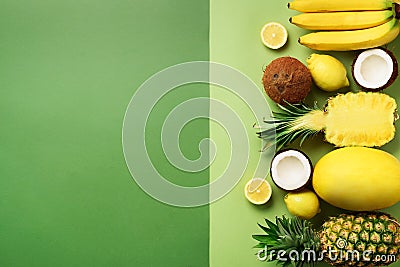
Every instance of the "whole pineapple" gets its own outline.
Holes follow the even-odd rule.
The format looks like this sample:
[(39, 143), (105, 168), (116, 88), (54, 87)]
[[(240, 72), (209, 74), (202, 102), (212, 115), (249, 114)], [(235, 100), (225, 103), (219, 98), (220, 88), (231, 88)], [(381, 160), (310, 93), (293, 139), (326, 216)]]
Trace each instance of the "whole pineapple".
[[(321, 249), (328, 251), (336, 250), (338, 259), (332, 260), (333, 257), (326, 257), (327, 261), (334, 265), (365, 266), (372, 266), (387, 265), (400, 259), (400, 225), (396, 219), (387, 214), (381, 213), (359, 213), (357, 214), (344, 214), (331, 218), (323, 224), (321, 231), (318, 234), (321, 241)], [(358, 251), (360, 260), (359, 263), (350, 257), (353, 255), (348, 255), (346, 260), (345, 251)], [(344, 258), (339, 256), (341, 251)], [(364, 262), (362, 253), (366, 251), (364, 254)]]
[(372, 147), (381, 146), (389, 142), (394, 138), (395, 130), (394, 123), (397, 118), (397, 105), (395, 100), (386, 94), (369, 92), (351, 93), (340, 94), (329, 99), (323, 111), (316, 107), (311, 108), (303, 104), (294, 104), (278, 105), (281, 111), (273, 112), (273, 118), (264, 122), (275, 125), (275, 127), (259, 132), (258, 135), (266, 141), (266, 148), (275, 143), (276, 143), (278, 148), (290, 143), (302, 136), (301, 143), (308, 137), (320, 132), (325, 132), (325, 140), (339, 147), (348, 146), (361, 146)]
[(400, 225), (398, 221), (390, 215), (379, 212), (363, 212), (351, 214), (342, 214), (338, 216), (329, 218), (322, 226), (321, 230), (317, 232), (313, 230), (310, 222), (306, 220), (302, 220), (296, 217), (292, 218), (276, 218), (276, 224), (266, 219), (267, 226), (259, 225), (267, 235), (252, 235), (260, 243), (254, 247), (264, 249), (260, 252), (268, 261), (276, 261), (284, 266), (303, 266), (306, 262), (312, 265), (316, 262), (323, 259), (329, 263), (336, 266), (379, 266), (388, 265), (400, 259)]

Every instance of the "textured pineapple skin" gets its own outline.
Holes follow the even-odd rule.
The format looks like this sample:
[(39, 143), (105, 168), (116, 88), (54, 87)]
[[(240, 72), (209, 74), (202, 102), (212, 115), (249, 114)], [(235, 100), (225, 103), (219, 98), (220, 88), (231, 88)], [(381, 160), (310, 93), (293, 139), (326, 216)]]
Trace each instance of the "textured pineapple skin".
[(395, 100), (386, 94), (369, 92), (352, 93), (340, 94), (328, 100), (325, 110), (325, 137), (327, 141), (339, 147), (350, 146), (355, 146), (378, 147), (387, 143), (394, 138), (395, 130), (394, 121), (397, 119), (395, 114), (397, 106)]
[[(400, 259), (400, 224), (396, 219), (387, 214), (380, 212), (361, 212), (352, 214), (342, 214), (336, 217), (332, 217), (326, 221), (318, 233), (321, 243), (321, 249), (325, 251), (336, 251), (337, 254), (332, 253), (330, 257), (325, 253), (325, 260), (335, 266), (381, 266), (388, 265)], [(347, 258), (344, 256), (340, 258), (340, 251), (345, 255), (346, 251), (358, 251), (360, 257), (352, 257), (349, 253)], [(365, 251), (372, 251), (366, 254), (366, 259), (362, 256)], [(337, 256), (336, 260), (334, 256)]]

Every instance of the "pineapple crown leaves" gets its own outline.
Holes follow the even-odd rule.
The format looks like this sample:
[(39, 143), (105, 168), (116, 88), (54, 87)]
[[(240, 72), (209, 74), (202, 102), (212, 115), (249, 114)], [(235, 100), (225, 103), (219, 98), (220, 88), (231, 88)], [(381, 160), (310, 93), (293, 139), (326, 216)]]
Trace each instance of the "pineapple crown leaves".
[[(275, 223), (265, 218), (266, 226), (258, 224), (261, 229), (266, 233), (262, 235), (253, 235), (252, 237), (259, 242), (254, 248), (258, 248), (265, 249), (264, 253), (269, 255), (264, 255), (268, 261), (274, 261), (286, 267), (291, 265), (297, 267), (302, 266), (306, 263), (314, 265), (316, 259), (304, 259), (300, 258), (304, 251), (313, 251), (317, 254), (320, 248), (319, 238), (313, 229), (310, 221), (304, 220), (297, 217), (287, 218), (283, 215), (282, 218), (276, 217), (275, 219)], [(300, 257), (297, 259), (291, 259), (287, 256), (293, 251)], [(285, 257), (283, 261), (281, 255), (283, 254), (277, 255), (282, 252)]]
[(314, 103), (314, 107), (312, 108), (303, 103), (295, 104), (291, 104), (285, 101), (285, 105), (278, 104), (279, 109), (281, 110), (272, 112), (272, 120), (264, 120), (265, 123), (275, 125), (268, 129), (261, 131), (257, 133), (258, 137), (263, 139), (266, 143), (262, 151), (264, 151), (274, 144), (276, 144), (278, 150), (282, 148), (284, 145), (292, 143), (297, 138), (301, 137), (300, 146), (304, 141), (304, 140), (318, 133), (318, 131), (308, 128), (304, 125), (297, 123), (296, 120), (311, 112), (315, 110), (320, 110), (315, 101)]

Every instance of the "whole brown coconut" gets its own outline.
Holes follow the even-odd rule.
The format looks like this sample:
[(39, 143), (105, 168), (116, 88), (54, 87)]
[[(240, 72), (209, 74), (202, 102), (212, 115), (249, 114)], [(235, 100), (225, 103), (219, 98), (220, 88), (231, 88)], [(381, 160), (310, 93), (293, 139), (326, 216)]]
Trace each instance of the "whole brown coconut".
[(278, 58), (272, 61), (265, 69), (262, 81), (263, 81), (264, 88), (268, 96), (275, 102), (284, 105), (285, 101), (292, 104), (301, 102), (310, 92), (312, 84), (312, 77), (310, 72), (306, 66), (298, 60), (292, 57), (287, 56)]

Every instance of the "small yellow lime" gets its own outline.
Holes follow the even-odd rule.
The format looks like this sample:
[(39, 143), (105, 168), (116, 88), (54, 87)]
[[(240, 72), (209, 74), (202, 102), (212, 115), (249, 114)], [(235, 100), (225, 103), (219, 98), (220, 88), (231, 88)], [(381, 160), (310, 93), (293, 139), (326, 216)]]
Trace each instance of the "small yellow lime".
[(264, 204), (269, 200), (272, 194), (272, 190), (270, 185), (265, 179), (259, 178), (252, 178), (245, 186), (245, 195), (246, 197), (251, 203), (259, 205)]
[(290, 192), (284, 197), (284, 201), (286, 205), (288, 210), (291, 214), (296, 216), (302, 219), (309, 219), (313, 218), (316, 214), (320, 212), (320, 206), (318, 197), (315, 193), (307, 189), (302, 190), (297, 192)]

